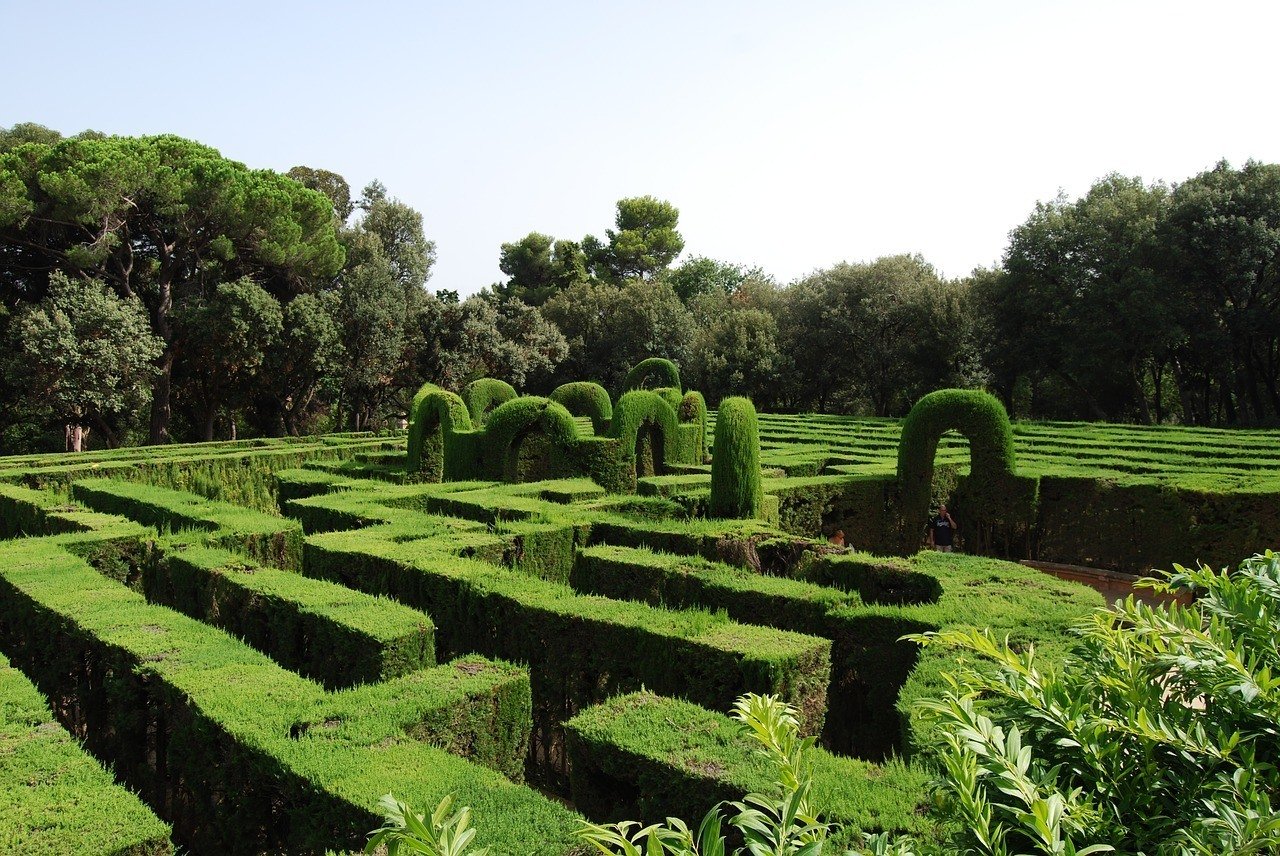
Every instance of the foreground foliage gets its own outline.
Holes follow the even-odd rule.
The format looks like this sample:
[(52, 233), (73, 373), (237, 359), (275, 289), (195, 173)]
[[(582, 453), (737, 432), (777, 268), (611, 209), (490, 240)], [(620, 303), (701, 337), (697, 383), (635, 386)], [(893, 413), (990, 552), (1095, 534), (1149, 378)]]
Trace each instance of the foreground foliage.
[[(949, 645), (978, 657), (949, 678), (952, 689), (922, 705), (938, 725), (940, 776), (935, 785), (935, 809), (946, 839), (920, 843), (886, 834), (866, 836), (864, 846), (846, 856), (950, 856), (954, 854), (1076, 856), (1105, 853), (1177, 855), (1271, 853), (1280, 847), (1280, 814), (1272, 805), (1280, 783), (1276, 765), (1280, 716), (1280, 614), (1280, 555), (1269, 552), (1244, 561), (1235, 572), (1177, 567), (1167, 580), (1149, 585), (1167, 594), (1191, 590), (1200, 598), (1191, 606), (1150, 607), (1130, 598), (1111, 611), (1099, 610), (1082, 629), (1078, 654), (1061, 667), (1044, 666), (1032, 646), (1022, 651), (985, 631), (945, 631), (913, 637), (923, 645)], [(811, 738), (800, 739), (797, 712), (775, 697), (747, 694), (736, 703), (732, 716), (747, 727), (776, 771), (777, 791), (715, 806), (694, 829), (678, 817), (645, 826), (633, 821), (602, 825), (584, 822), (579, 835), (607, 856), (722, 856), (728, 852), (726, 824), (743, 843), (734, 854), (821, 854), (835, 828), (812, 801)], [(463, 840), (469, 818), (465, 811), (449, 816), (447, 802), (437, 810), (432, 823)], [(411, 827), (412, 814), (388, 798), (388, 835)]]

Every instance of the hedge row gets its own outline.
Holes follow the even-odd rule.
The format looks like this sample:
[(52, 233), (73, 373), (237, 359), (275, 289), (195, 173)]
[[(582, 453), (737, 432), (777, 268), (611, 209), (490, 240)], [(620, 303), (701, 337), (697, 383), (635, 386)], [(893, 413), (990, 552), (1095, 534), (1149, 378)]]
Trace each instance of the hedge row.
[(564, 853), (572, 847), (573, 816), (561, 806), (493, 772), (428, 744), (448, 747), (510, 774), (520, 773), (528, 733), (530, 688), (524, 671), (476, 658), (333, 694), (281, 667), (221, 631), (146, 601), (137, 593), (100, 575), (51, 538), (0, 544), (0, 643), (49, 695), (67, 699), (66, 718), (82, 724), (88, 749), (112, 762), (118, 774), (164, 814), (191, 850), (222, 853), (317, 852), (330, 847), (357, 847), (378, 818), (377, 803), (389, 786), (414, 805), (434, 805), (449, 792), (487, 819), (477, 840), (502, 852)]
[(167, 531), (190, 529), (208, 532), (206, 542), (211, 546), (232, 547), (267, 565), (293, 571), (300, 570), (302, 527), (296, 522), (228, 503), (215, 502), (193, 494), (161, 487), (103, 479), (85, 479), (72, 484), (71, 493), (76, 500), (95, 510), (127, 517), (140, 523)]
[(382, 598), (377, 598), (329, 583), (263, 566), (229, 551), (165, 539), (147, 558), (141, 577), (143, 591), (150, 602), (164, 605), (228, 631), (267, 654), (282, 665), (333, 689), (384, 680), (435, 665), (434, 626), (427, 615)]
[(530, 664), (533, 687), (537, 765), (563, 766), (558, 754), (559, 724), (578, 710), (612, 695), (644, 687), (685, 696), (709, 707), (727, 710), (738, 696), (747, 691), (778, 693), (807, 712), (811, 729), (820, 729), (825, 706), (830, 643), (810, 636), (739, 624), (708, 612), (671, 612), (642, 605), (577, 594), (570, 587), (443, 551), (437, 540), (400, 542), (375, 528), (308, 536), (304, 572), (372, 593), (385, 594), (430, 613), (437, 623), (437, 649), (443, 657), (470, 651)]
[[(566, 723), (567, 744), (572, 766), (572, 797), (579, 810), (598, 821), (637, 820), (654, 823), (672, 816), (695, 820), (722, 800), (739, 800), (749, 792), (770, 793), (776, 785), (775, 770), (740, 724), (725, 715), (679, 700), (641, 692), (622, 696), (584, 711)], [(812, 754), (813, 803), (821, 807), (825, 818), (845, 825), (829, 846), (862, 843), (857, 833), (887, 831), (929, 835), (933, 825), (925, 819), (928, 772), (896, 761), (880, 764), (834, 755), (818, 747)]]
[(36, 856), (63, 856), (70, 853), (108, 853), (123, 856), (160, 856), (172, 853), (169, 827), (134, 795), (114, 782), (110, 774), (80, 748), (55, 720), (44, 698), (22, 673), (11, 667), (8, 660), (0, 654), (0, 852)]

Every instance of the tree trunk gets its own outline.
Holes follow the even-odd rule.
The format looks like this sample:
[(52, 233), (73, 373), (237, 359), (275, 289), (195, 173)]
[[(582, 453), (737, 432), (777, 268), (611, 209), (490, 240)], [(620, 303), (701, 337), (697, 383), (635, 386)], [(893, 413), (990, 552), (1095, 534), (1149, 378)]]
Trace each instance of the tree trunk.
[(214, 438), (214, 431), (216, 416), (216, 408), (211, 407), (205, 413), (202, 420), (202, 440), (211, 442)]
[(171, 442), (169, 430), (171, 415), (171, 378), (174, 361), (173, 332), (170, 314), (172, 309), (171, 262), (167, 259), (162, 265), (162, 275), (159, 287), (159, 299), (152, 312), (152, 321), (155, 334), (165, 342), (165, 348), (158, 365), (160, 373), (153, 385), (149, 440), (153, 445)]

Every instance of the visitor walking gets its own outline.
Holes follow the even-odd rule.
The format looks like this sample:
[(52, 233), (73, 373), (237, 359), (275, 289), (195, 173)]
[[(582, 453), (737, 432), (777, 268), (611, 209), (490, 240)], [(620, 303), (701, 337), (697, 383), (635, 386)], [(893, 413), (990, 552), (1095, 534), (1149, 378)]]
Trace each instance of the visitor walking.
[(946, 504), (940, 504), (938, 513), (931, 521), (929, 527), (929, 543), (930, 547), (939, 551), (948, 553), (953, 551), (954, 534), (958, 527), (954, 519), (947, 509)]

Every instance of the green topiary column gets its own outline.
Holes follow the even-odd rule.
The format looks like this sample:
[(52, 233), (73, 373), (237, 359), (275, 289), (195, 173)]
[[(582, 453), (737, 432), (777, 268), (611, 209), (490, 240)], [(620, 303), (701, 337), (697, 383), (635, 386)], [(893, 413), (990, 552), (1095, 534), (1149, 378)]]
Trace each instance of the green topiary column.
[(710, 516), (720, 518), (758, 518), (762, 512), (763, 500), (758, 423), (755, 408), (750, 400), (742, 397), (729, 397), (721, 402), (715, 426), (711, 479)]

